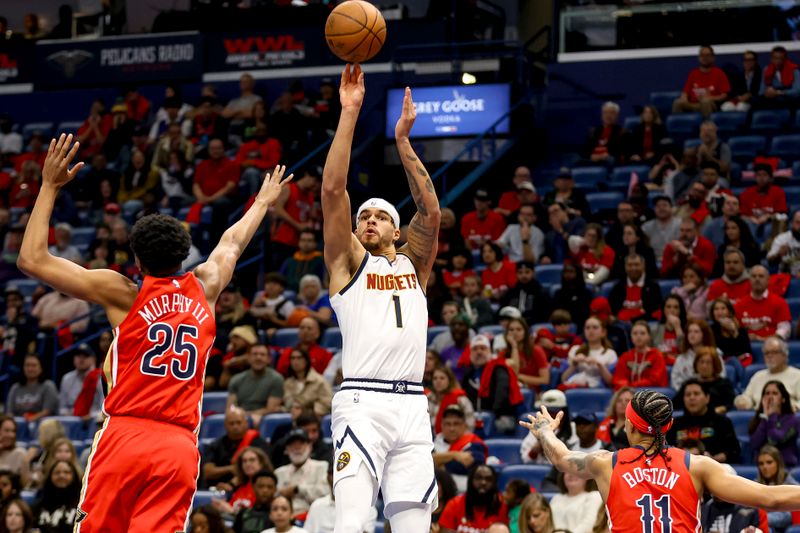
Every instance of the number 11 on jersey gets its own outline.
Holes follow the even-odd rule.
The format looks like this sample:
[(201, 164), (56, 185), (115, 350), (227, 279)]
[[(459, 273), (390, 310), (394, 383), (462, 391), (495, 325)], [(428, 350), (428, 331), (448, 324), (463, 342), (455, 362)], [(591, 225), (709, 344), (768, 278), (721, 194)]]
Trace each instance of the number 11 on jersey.
[(655, 519), (654, 507), (658, 508), (660, 512), (661, 533), (671, 533), (671, 526), (672, 520), (670, 516), (670, 496), (665, 494), (655, 501), (653, 507), (652, 496), (649, 494), (645, 494), (635, 503), (642, 509), (642, 513), (640, 519), (642, 523), (642, 529), (643, 533), (653, 533), (653, 523)]

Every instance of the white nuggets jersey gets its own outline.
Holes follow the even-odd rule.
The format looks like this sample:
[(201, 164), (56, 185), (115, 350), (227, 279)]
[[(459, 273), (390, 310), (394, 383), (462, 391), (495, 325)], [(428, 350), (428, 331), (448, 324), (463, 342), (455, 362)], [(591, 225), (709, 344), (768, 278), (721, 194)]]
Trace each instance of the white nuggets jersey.
[(374, 256), (367, 252), (355, 275), (345, 287), (330, 298), (331, 304), (336, 313), (343, 339), (342, 369), (344, 379), (372, 379), (398, 381), (422, 382), (425, 360), (428, 318), (426, 297), (417, 277), (416, 269), (408, 256), (398, 253), (393, 264), (384, 256)]

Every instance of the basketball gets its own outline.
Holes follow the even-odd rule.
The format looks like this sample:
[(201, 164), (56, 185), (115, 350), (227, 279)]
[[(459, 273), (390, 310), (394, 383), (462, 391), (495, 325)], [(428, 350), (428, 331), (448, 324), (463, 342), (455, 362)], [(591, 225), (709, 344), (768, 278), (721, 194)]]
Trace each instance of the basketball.
[(382, 15), (378, 9), (369, 2), (361, 0), (349, 0), (339, 5), (331, 12), (326, 21), (325, 30), (326, 41), (331, 51), (339, 58), (350, 63), (362, 63), (372, 58), (379, 52), (385, 41), (386, 35), (386, 25)]

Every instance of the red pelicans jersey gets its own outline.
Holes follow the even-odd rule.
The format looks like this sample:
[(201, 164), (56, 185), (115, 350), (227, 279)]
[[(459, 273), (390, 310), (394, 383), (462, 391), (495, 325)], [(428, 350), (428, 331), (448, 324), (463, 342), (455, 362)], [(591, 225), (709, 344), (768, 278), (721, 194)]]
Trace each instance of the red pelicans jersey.
[(700, 501), (689, 471), (690, 454), (676, 448), (666, 447), (666, 453), (670, 460), (667, 464), (661, 456), (652, 457), (649, 465), (644, 457), (629, 463), (642, 454), (642, 447), (632, 447), (615, 452), (612, 461), (613, 468), (606, 505), (609, 518), (609, 530), (613, 533), (625, 532), (662, 533), (684, 533), (701, 531), (700, 512)]
[(173, 424), (195, 431), (199, 427), (202, 395), (207, 357), (215, 339), (216, 329), (214, 317), (207, 303), (202, 285), (192, 272), (163, 278), (146, 276), (131, 310), (115, 331), (115, 336), (105, 368), (110, 391), (104, 403), (104, 411), (110, 416), (127, 416), (156, 420)]

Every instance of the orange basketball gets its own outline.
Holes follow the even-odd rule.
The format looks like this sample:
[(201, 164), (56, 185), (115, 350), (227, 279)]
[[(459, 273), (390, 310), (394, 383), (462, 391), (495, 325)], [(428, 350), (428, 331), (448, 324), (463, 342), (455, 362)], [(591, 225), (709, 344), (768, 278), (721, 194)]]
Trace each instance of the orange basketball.
[(333, 53), (342, 60), (351, 63), (362, 63), (372, 58), (379, 52), (385, 41), (386, 35), (386, 25), (382, 15), (378, 9), (369, 2), (361, 0), (348, 0), (335, 8), (328, 17), (325, 27), (326, 42)]

